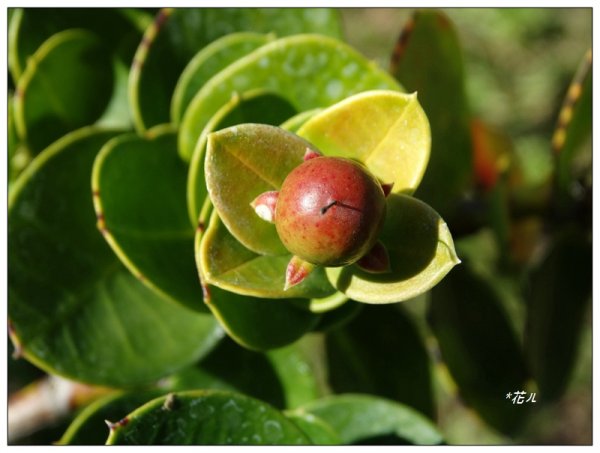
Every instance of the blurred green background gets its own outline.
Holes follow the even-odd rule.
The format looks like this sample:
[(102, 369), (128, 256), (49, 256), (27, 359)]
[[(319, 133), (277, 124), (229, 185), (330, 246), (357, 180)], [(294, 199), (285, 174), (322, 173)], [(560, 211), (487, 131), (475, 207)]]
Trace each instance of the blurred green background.
[[(463, 51), (468, 99), (472, 114), (509, 135), (514, 149), (514, 157), (529, 181), (543, 183), (552, 171), (551, 139), (562, 103), (574, 74), (584, 54), (592, 45), (592, 10), (588, 8), (451, 8), (442, 10), (455, 26)], [(541, 408), (537, 405), (527, 419), (518, 438), (509, 439), (483, 423), (473, 411), (465, 406), (457, 394), (454, 382), (443, 365), (438, 365), (436, 372), (436, 396), (438, 400), (438, 422), (449, 444), (592, 444), (592, 308), (588, 304), (575, 360), (575, 367), (566, 395), (556, 402)], [(350, 8), (341, 10), (346, 41), (385, 68), (389, 67), (391, 55), (402, 29), (412, 17), (415, 9), (363, 8)], [(403, 304), (411, 310), (422, 311), (425, 304), (418, 300)], [(588, 168), (591, 158), (591, 136), (582, 155)], [(437, 346), (432, 340), (430, 349), (435, 355)]]

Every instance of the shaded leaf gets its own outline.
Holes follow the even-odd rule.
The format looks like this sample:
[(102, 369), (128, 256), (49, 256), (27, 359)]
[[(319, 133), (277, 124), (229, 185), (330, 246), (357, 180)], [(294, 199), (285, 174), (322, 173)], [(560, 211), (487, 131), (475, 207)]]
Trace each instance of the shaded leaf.
[(157, 398), (134, 411), (127, 416), (128, 422), (115, 428), (111, 433), (107, 441), (109, 445), (269, 445), (295, 445), (311, 443), (305, 434), (281, 413), (267, 404), (240, 394), (210, 390), (200, 390), (172, 394), (166, 397)]
[(382, 436), (392, 435), (397, 444), (408, 442), (414, 444), (438, 444), (443, 442), (443, 438), (434, 425), (425, 417), (413, 409), (386, 399), (361, 394), (347, 394), (326, 397), (307, 404), (298, 409), (298, 414), (303, 412), (313, 414), (324, 421), (335, 430), (344, 444), (356, 444), (366, 440), (375, 439)]
[(22, 350), (25, 357), (44, 370), (84, 382), (116, 386), (132, 385), (151, 382), (199, 359), (210, 349), (221, 335), (221, 331), (211, 316), (190, 311), (159, 297), (132, 276), (118, 261), (97, 230), (90, 186), (92, 166), (95, 156), (104, 143), (119, 133), (86, 128), (64, 137), (38, 156), (17, 181), (9, 203), (9, 231), (8, 315), (13, 327), (12, 338)]
[(189, 160), (201, 132), (215, 112), (236, 92), (243, 92), (254, 89), (267, 89), (287, 99), (298, 112), (330, 105), (341, 100), (350, 95), (367, 90), (384, 89), (400, 90), (400, 87), (394, 79), (345, 44), (332, 38), (314, 35), (301, 35), (280, 39), (265, 45), (230, 66), (208, 81), (196, 95), (191, 103), (182, 120), (179, 138), (179, 151), (184, 159)]
[(69, 30), (55, 34), (43, 44), (28, 61), (25, 71), (19, 80), (15, 95), (15, 121), (18, 134), (28, 145), (33, 152), (38, 152), (66, 133), (82, 126), (91, 124), (100, 117), (107, 105), (113, 88), (113, 77), (111, 57), (100, 40), (91, 33), (83, 30)]
[(275, 125), (294, 115), (295, 111), (288, 102), (279, 96), (264, 90), (255, 90), (238, 95), (234, 95), (229, 101), (218, 110), (205, 127), (197, 143), (189, 166), (188, 187), (188, 208), (192, 224), (196, 224), (202, 205), (208, 193), (206, 185), (205, 170), (205, 161), (207, 140), (210, 133), (227, 127), (250, 122)]
[[(186, 65), (200, 49), (220, 37), (231, 33), (245, 31), (272, 33), (282, 36), (300, 33), (321, 33), (333, 36), (340, 36), (340, 26), (337, 11), (328, 9), (276, 8), (183, 8), (181, 9), (162, 9), (157, 15), (153, 23), (146, 31), (136, 53), (130, 81), (130, 97), (136, 128), (139, 132), (155, 125), (168, 122), (172, 95), (179, 77)], [(229, 99), (229, 95), (221, 102), (217, 103), (208, 118), (212, 117), (215, 111)], [(192, 154), (195, 139), (186, 155), (188, 161)], [(197, 129), (197, 139), (205, 124)], [(244, 88), (237, 91), (242, 92), (248, 91)]]
[(371, 91), (352, 96), (315, 115), (298, 130), (298, 134), (310, 142), (325, 155), (351, 158), (362, 162), (383, 183), (393, 183), (393, 193), (412, 194), (419, 184), (428, 164), (431, 141), (428, 121), (416, 98), (416, 94), (409, 95), (391, 91)]
[(460, 261), (455, 252), (452, 237), (445, 223), (433, 209), (421, 201), (405, 195), (391, 194), (388, 198), (387, 213), (380, 239), (387, 249), (390, 260), (391, 272), (383, 274), (374, 274), (363, 271), (357, 266), (348, 266), (340, 268), (327, 268), (327, 275), (331, 283), (340, 291), (353, 300), (368, 303), (391, 303), (403, 301), (414, 297), (430, 289), (436, 284)]
[(329, 383), (334, 393), (368, 393), (388, 398), (406, 404), (431, 418), (435, 415), (429, 357), (422, 338), (413, 322), (401, 308), (396, 306), (373, 307), (367, 305), (361, 313), (341, 328), (331, 331), (327, 337), (327, 354)]
[(256, 253), (275, 255), (288, 255), (289, 253), (280, 240), (274, 225), (259, 218), (250, 204), (259, 195), (267, 191), (278, 190), (289, 172), (302, 163), (307, 148), (311, 148), (311, 144), (294, 134), (277, 127), (257, 124), (242, 124), (209, 134), (205, 167), (206, 183), (211, 200), (225, 226), (241, 244)]
[(9, 23), (8, 61), (10, 70), (14, 80), (18, 80), (26, 68), (28, 58), (33, 55), (46, 39), (61, 31), (76, 28), (89, 30), (99, 37), (112, 54), (116, 55), (125, 63), (130, 63), (137, 43), (141, 37), (144, 22), (150, 19), (144, 11), (120, 8), (16, 8)]
[(247, 32), (241, 32), (227, 35), (214, 41), (205, 47), (192, 58), (183, 71), (177, 83), (171, 101), (171, 119), (175, 124), (179, 123), (184, 113), (194, 96), (210, 78), (226, 67), (274, 38), (273, 36)]
[(443, 359), (458, 386), (461, 397), (469, 405), (490, 425), (504, 433), (510, 434), (518, 428), (527, 415), (527, 407), (520, 405), (513, 405), (505, 396), (510, 392), (524, 390), (528, 375), (520, 345), (499, 299), (499, 295), (488, 282), (473, 272), (467, 264), (456, 269), (445, 279), (432, 290), (429, 314), (429, 321), (437, 338)]
[(285, 290), (286, 268), (291, 258), (290, 254), (278, 256), (259, 255), (247, 249), (234, 238), (223, 224), (217, 212), (213, 211), (210, 223), (197, 251), (199, 266), (202, 270), (202, 275), (205, 282), (236, 293), (255, 297), (274, 298), (291, 298), (295, 297), (312, 298), (324, 298), (336, 292), (327, 279), (324, 268), (316, 268), (302, 283)]
[(540, 399), (546, 401), (558, 398), (565, 392), (574, 367), (577, 349), (584, 314), (592, 294), (592, 250), (591, 243), (581, 231), (573, 229), (559, 234), (539, 265), (533, 270), (529, 278), (529, 286), (526, 290), (527, 309), (526, 350), (531, 368), (538, 385)]
[[(365, 305), (361, 303), (350, 300), (346, 300), (344, 303), (328, 311), (323, 312), (322, 316), (314, 330), (322, 332), (329, 332), (329, 331), (340, 327), (351, 320), (361, 312)], [(342, 292), (336, 294), (340, 294), (345, 297)], [(313, 308), (312, 311), (316, 311)]]
[(137, 277), (164, 297), (178, 302), (193, 310), (206, 311), (202, 299), (202, 292), (198, 279), (194, 257), (194, 240), (195, 230), (188, 221), (186, 199), (187, 165), (181, 161), (176, 150), (176, 134), (168, 128), (160, 127), (147, 132), (145, 138), (134, 134), (122, 135), (106, 144), (95, 160), (92, 178), (96, 214), (100, 220), (104, 237), (125, 266)]
[(471, 140), (469, 130), (469, 111), (465, 89), (463, 59), (461, 48), (454, 26), (444, 14), (438, 11), (419, 10), (405, 27), (396, 47), (391, 63), (391, 71), (409, 92), (418, 92), (420, 102), (430, 122), (432, 138), (432, 146), (430, 162), (416, 196), (431, 205), (443, 215), (447, 216), (461, 193), (471, 181), (472, 171)]

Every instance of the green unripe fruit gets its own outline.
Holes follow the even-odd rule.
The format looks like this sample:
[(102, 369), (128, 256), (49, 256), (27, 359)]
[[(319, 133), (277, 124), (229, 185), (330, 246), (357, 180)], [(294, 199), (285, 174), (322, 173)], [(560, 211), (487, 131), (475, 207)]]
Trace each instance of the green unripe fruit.
[(386, 208), (385, 194), (378, 180), (362, 165), (349, 159), (332, 157), (316, 157), (306, 161), (294, 169), (285, 180), (278, 195), (275, 214), (275, 223), (278, 234), (286, 248), (293, 254), (311, 263), (326, 266), (339, 266), (354, 263), (367, 253), (375, 244), (384, 221)]

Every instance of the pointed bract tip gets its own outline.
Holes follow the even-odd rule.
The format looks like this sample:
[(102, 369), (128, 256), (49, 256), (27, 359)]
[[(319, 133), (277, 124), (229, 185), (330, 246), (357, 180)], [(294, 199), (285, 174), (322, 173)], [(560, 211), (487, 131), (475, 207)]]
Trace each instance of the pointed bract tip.
[(253, 209), (258, 216), (262, 219), (268, 222), (273, 223), (275, 220), (275, 216), (276, 204), (279, 193), (276, 191), (269, 191), (261, 194), (253, 200), (250, 204)]
[(112, 432), (115, 428), (116, 426), (116, 424), (111, 422), (110, 421), (105, 419), (104, 421), (105, 423)]
[(384, 193), (384, 195), (387, 199), (393, 188), (394, 184), (393, 182), (391, 183), (381, 183), (381, 186)]
[(306, 161), (318, 157), (322, 157), (322, 154), (319, 152), (311, 149), (307, 147), (303, 158), (305, 162)]
[(360, 259), (356, 263), (360, 268), (369, 273), (386, 273), (391, 271), (389, 256), (386, 247), (379, 240), (371, 249), (371, 250)]
[(307, 278), (310, 274), (315, 269), (316, 265), (308, 262), (294, 255), (288, 264), (286, 270), (285, 283), (284, 287), (284, 291), (286, 291), (290, 288), (299, 284)]

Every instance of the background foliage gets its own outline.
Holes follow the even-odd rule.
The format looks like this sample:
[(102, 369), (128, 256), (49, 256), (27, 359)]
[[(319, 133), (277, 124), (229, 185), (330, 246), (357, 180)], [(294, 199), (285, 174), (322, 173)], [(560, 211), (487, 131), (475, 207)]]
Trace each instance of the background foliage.
[[(252, 431), (230, 440), (226, 427), (240, 422), (234, 407), (242, 406), (267, 440), (294, 443), (310, 437), (324, 443), (446, 442), (452, 444), (590, 444), (591, 434), (591, 82), (581, 62), (591, 45), (591, 9), (450, 9), (442, 12), (399, 9), (340, 9), (341, 25), (321, 26), (332, 36), (342, 35), (349, 44), (393, 74), (408, 92), (416, 91), (432, 126), (432, 161), (415, 197), (425, 200), (447, 219), (462, 263), (430, 292), (398, 305), (364, 306), (351, 301), (319, 318), (296, 306), (268, 311), (257, 299), (241, 317), (233, 310), (235, 299), (222, 298), (215, 287), (212, 296), (222, 317), (233, 316), (243, 324), (268, 316), (282, 330), (272, 334), (284, 343), (311, 330), (292, 345), (254, 353), (225, 338), (207, 313), (175, 313), (163, 307), (164, 301), (135, 280), (97, 236), (93, 259), (61, 244), (79, 239), (88, 218), (74, 219), (69, 230), (49, 232), (65, 240), (46, 245), (44, 220), (57, 214), (48, 207), (69, 211), (60, 193), (44, 188), (44, 173), (9, 225), (9, 245), (23, 260), (9, 262), (9, 272), (16, 278), (49, 263), (27, 262), (27, 251), (50, 246), (49, 252), (80, 261), (71, 273), (46, 276), (67, 286), (75, 294), (83, 290), (71, 277), (88, 268), (82, 279), (100, 290), (86, 295), (88, 323), (74, 325), (69, 334), (77, 339), (77, 328), (97, 329), (97, 341), (103, 341), (102, 360), (117, 364), (136, 356), (148, 361), (148, 374), (139, 376), (105, 371), (117, 388), (124, 382), (147, 383), (164, 374), (159, 356), (147, 352), (169, 352), (149, 336), (135, 339), (130, 345), (135, 352), (115, 352), (105, 331), (114, 331), (114, 316), (132, 317), (111, 304), (109, 293), (123, 294), (129, 301), (152, 300), (141, 312), (140, 325), (168, 311), (171, 323), (206, 332), (204, 344), (193, 344), (184, 334), (177, 338), (181, 364), (194, 355), (203, 359), (166, 379), (159, 390), (110, 395), (86, 407), (61, 441), (104, 443), (107, 432), (101, 420), (116, 420), (148, 401), (167, 392), (201, 388), (214, 390), (182, 394), (178, 410), (185, 410), (199, 399), (215, 405), (229, 405), (216, 428), (192, 434), (214, 443), (247, 441)], [(123, 99), (130, 63), (155, 11), (127, 15), (116, 23), (108, 10), (98, 26), (78, 22), (77, 15), (27, 16), (21, 37), (38, 36), (19, 47), (31, 55), (45, 41), (35, 71), (26, 69), (26, 57), (9, 52), (10, 72), (26, 82), (9, 79), (9, 109), (14, 109), (14, 124), (9, 114), (9, 188), (34, 155), (68, 131), (93, 123), (151, 131), (145, 136), (120, 136), (103, 149), (103, 165), (95, 180), (95, 190), (102, 194), (102, 219), (115, 231), (113, 249), (133, 258), (128, 269), (162, 277), (159, 263), (135, 261), (137, 249), (165, 246), (191, 255), (193, 234), (183, 197), (180, 205), (148, 203), (136, 224), (123, 224), (124, 213), (143, 198), (132, 192), (111, 194), (111, 183), (132, 173), (118, 174), (125, 165), (137, 166), (136, 147), (152, 156), (150, 170), (137, 184), (147, 195), (156, 179), (168, 173), (175, 193), (185, 192), (187, 168), (163, 152), (177, 140), (171, 127), (150, 127), (169, 120), (168, 111), (183, 128), (197, 119), (182, 116), (169, 101), (179, 74), (198, 49), (180, 46), (177, 54), (169, 54), (169, 44), (185, 38), (180, 31), (196, 29), (189, 16), (178, 16), (147, 55), (136, 54), (150, 67), (166, 68), (159, 80), (142, 71), (133, 78), (140, 108), (129, 119)], [(252, 120), (279, 98), (256, 95), (234, 102), (221, 126)], [(85, 149), (69, 174), (85, 178), (100, 145), (121, 131), (99, 133), (81, 131)], [(157, 412), (167, 433), (177, 421), (160, 416), (171, 403), (162, 398), (137, 411), (147, 416), (111, 438), (115, 442), (132, 439)], [(181, 275), (190, 270), (167, 269), (174, 275), (151, 280), (165, 293), (192, 307), (194, 290)], [(253, 32), (271, 32), (272, 24), (266, 16), (250, 25), (234, 12), (227, 20), (211, 22), (196, 39), (206, 44), (229, 30), (226, 24), (238, 21)], [(58, 357), (45, 357), (59, 373), (61, 365), (78, 361), (82, 378), (97, 377), (96, 357), (80, 358), (87, 345), (74, 343), (74, 347)], [(13, 393), (44, 374), (25, 360), (12, 360), (9, 348), (9, 392)], [(99, 67), (88, 66), (84, 84), (69, 82), (81, 95), (59, 96), (65, 85), (44, 86), (57, 70), (68, 80), (79, 80), (81, 73), (69, 70), (82, 53)], [(32, 318), (32, 335), (55, 328), (39, 306), (35, 310), (10, 313), (14, 319)], [(158, 225), (150, 238), (129, 233), (166, 208), (173, 211), (168, 224)], [(19, 442), (48, 444), (61, 438), (71, 418)], [(561, 110), (578, 67), (582, 93), (568, 122)], [(368, 424), (362, 419), (343, 420), (343, 414), (368, 414), (372, 420), (415, 421), (414, 429), (393, 432), (396, 425)], [(278, 35), (306, 30), (315, 23), (308, 14), (301, 23), (291, 16), (280, 24)], [(521, 390), (537, 393), (537, 404), (513, 405), (504, 394)], [(26, 231), (25, 227), (32, 209), (42, 212), (41, 227)], [(39, 104), (27, 105), (29, 98), (18, 99), (19, 86), (37, 94)], [(269, 345), (273, 340), (253, 332), (252, 345)], [(289, 118), (295, 107), (283, 102), (276, 110)], [(53, 93), (71, 103), (61, 106), (45, 98)], [(282, 415), (247, 395), (288, 411)], [(65, 188), (78, 186), (76, 178), (63, 181)], [(300, 332), (290, 332), (285, 323), (291, 319)], [(224, 67), (239, 57), (222, 55)], [(17, 138), (34, 136), (24, 148)], [(112, 61), (113, 79), (102, 62)], [(88, 31), (65, 31), (75, 24)], [(283, 122), (275, 116), (259, 122)], [(49, 354), (40, 343), (37, 355)], [(27, 34), (28, 26), (43, 33)], [(182, 283), (169, 287), (179, 277)]]

